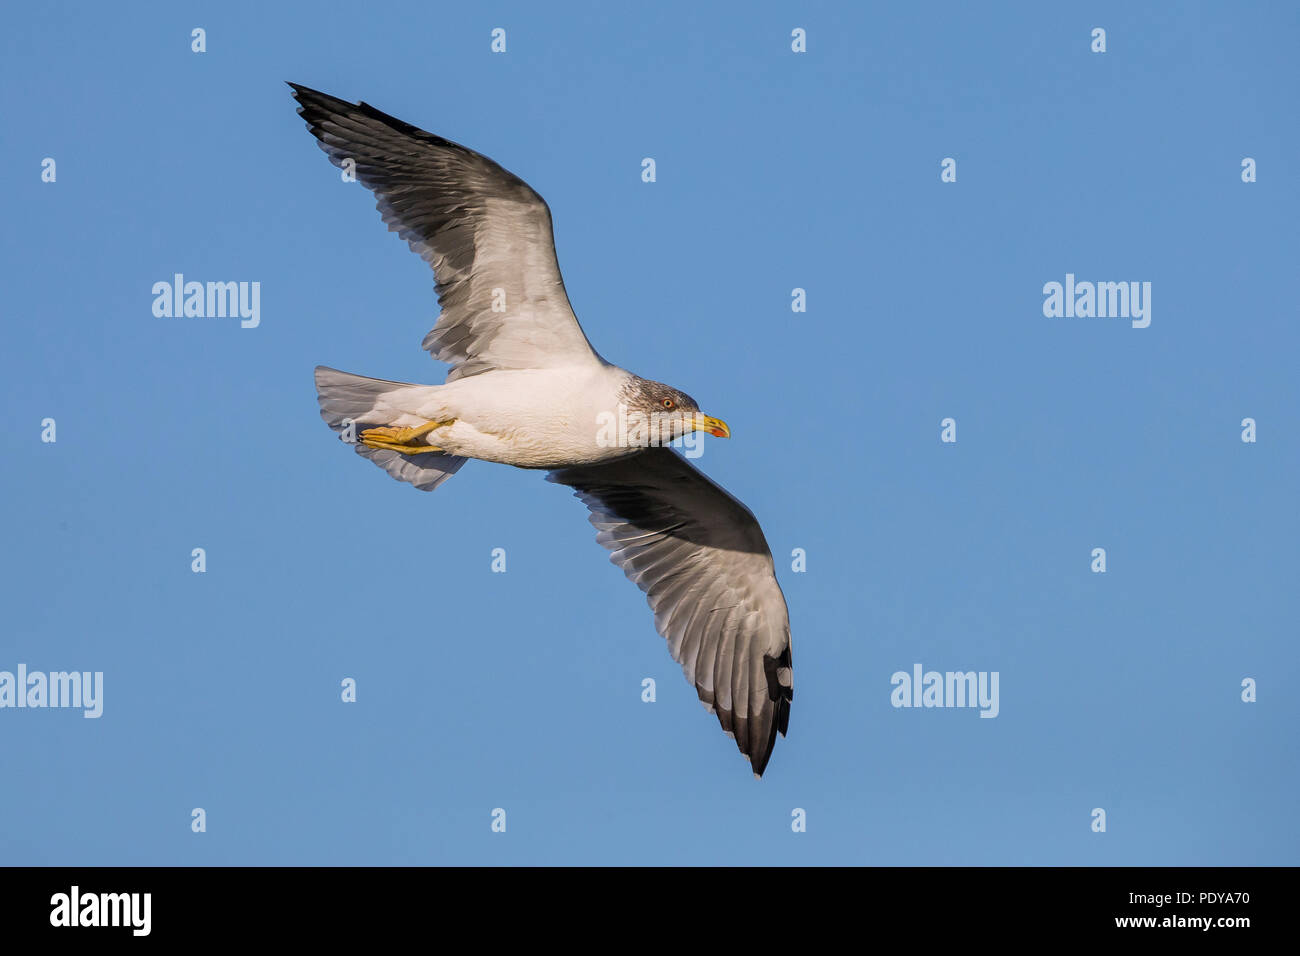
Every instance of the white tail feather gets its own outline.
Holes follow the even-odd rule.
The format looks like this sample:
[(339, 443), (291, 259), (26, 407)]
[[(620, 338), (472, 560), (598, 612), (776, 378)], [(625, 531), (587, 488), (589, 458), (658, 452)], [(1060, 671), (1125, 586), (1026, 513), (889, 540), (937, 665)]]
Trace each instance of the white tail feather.
[(466, 462), (466, 458), (432, 452), (415, 455), (406, 455), (386, 449), (369, 448), (356, 441), (356, 436), (366, 428), (399, 424), (404, 413), (388, 398), (396, 391), (428, 387), (361, 376), (318, 365), (314, 372), (321, 418), (346, 440), (350, 439), (356, 452), (383, 468), (395, 479), (409, 483), (420, 490), (431, 491), (456, 472)]

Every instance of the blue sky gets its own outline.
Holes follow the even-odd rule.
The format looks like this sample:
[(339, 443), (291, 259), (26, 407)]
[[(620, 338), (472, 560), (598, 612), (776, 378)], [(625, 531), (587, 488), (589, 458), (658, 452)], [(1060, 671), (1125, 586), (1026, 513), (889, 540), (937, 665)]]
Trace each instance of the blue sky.
[[(1297, 864), (1297, 471), (1300, 467), (1296, 284), (1298, 10), (1291, 4), (702, 5), (668, 2), (645, 6), (504, 4), (140, 4), (132, 16), (98, 5), (10, 5), (0, 31), (4, 295), (0, 669), (103, 671), (103, 717), (56, 709), (0, 709), (0, 862), (35, 864)], [(605, 358), (686, 390), (734, 429), (698, 462), (760, 517), (791, 610), (796, 689), (789, 733), (758, 782), (669, 658), (642, 597), (596, 546), (582, 505), (536, 473), (472, 462), (433, 495), (415, 491), (341, 448), (317, 416), (312, 366), (435, 384), (445, 371), (418, 348), (437, 311), (428, 268), (385, 229), (362, 186), (341, 182), (295, 113), (285, 79), (360, 100), (488, 154), (534, 186), (551, 204), (563, 277), (586, 332)], [(891, 675), (917, 665), (1000, 674), (1000, 712), (891, 707)], [(1042, 287), (1070, 273), (1082, 280), (1151, 282), (1151, 321), (1044, 317)], [(151, 285), (173, 277), (261, 283), (260, 320), (155, 318)], [(357, 703), (340, 702), (342, 678), (357, 680)], [(506, 549), (507, 573), (491, 573), (491, 549)], [(1106, 29), (1107, 52), (1090, 52), (1092, 28)], [(939, 181), (944, 157), (957, 160), (957, 182)], [(642, 678), (657, 680), (657, 702), (641, 702)], [(807, 53), (791, 52), (793, 28), (807, 30)], [(506, 53), (489, 51), (494, 27), (506, 29)], [(641, 182), (642, 158), (656, 159), (657, 182)], [(191, 52), (192, 28), (206, 30), (206, 53)], [(1242, 679), (1257, 680), (1258, 701), (1242, 702)]]

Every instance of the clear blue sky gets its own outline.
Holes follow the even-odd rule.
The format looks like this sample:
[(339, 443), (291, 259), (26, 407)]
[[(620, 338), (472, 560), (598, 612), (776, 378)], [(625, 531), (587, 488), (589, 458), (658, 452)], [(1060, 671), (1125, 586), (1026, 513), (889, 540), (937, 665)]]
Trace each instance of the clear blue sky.
[[(632, 863), (1298, 864), (1297, 472), (1300, 468), (1296, 264), (1299, 14), (1293, 4), (736, 4), (617, 5), (275, 4), (7, 5), (0, 30), (4, 300), (0, 669), (104, 671), (104, 713), (0, 709), (0, 862), (52, 864)], [(605, 559), (579, 502), (535, 473), (472, 462), (433, 495), (414, 491), (343, 449), (316, 415), (313, 365), (436, 384), (445, 371), (418, 348), (436, 313), (431, 274), (384, 226), (362, 186), (342, 183), (295, 113), (286, 79), (368, 103), (495, 157), (549, 200), (568, 292), (591, 340), (608, 359), (684, 389), (733, 427), (732, 441), (708, 443), (701, 467), (754, 509), (772, 545), (794, 632), (795, 697), (789, 733), (758, 782), (672, 663), (640, 593)], [(1000, 673), (1000, 714), (890, 706), (891, 674), (923, 667)], [(151, 285), (173, 277), (261, 282), (261, 321), (155, 318)], [(1152, 322), (1043, 317), (1043, 284), (1081, 280), (1152, 282)], [(357, 679), (358, 702), (340, 702), (342, 678)], [(507, 53), (490, 53), (492, 28), (507, 30)], [(1107, 53), (1090, 52), (1092, 28), (1107, 29)], [(940, 182), (942, 158), (957, 159), (957, 183)], [(957, 420), (957, 444), (939, 441), (943, 418)], [(641, 702), (642, 678), (657, 679), (658, 702)], [(793, 28), (807, 29), (807, 54), (790, 51)], [(1093, 548), (1107, 549), (1107, 573), (1090, 572)], [(190, 52), (192, 28), (206, 29), (207, 53)], [(494, 807), (507, 809), (507, 833), (490, 832)], [(190, 832), (192, 808), (207, 811), (207, 833)], [(1257, 160), (1258, 182), (1241, 182), (1242, 158)], [(642, 158), (657, 160), (657, 183), (641, 182)], [(807, 289), (807, 313), (791, 312), (793, 288)], [(791, 573), (792, 549), (806, 549), (807, 573)], [(1257, 420), (1258, 442), (1240, 441), (1244, 417)], [(207, 573), (190, 572), (195, 547), (207, 549)], [(807, 810), (807, 833), (790, 831), (794, 807)], [(1258, 681), (1258, 702), (1240, 701), (1245, 677)], [(1107, 810), (1107, 833), (1091, 832), (1094, 807)], [(42, 419), (57, 420), (57, 442), (41, 442)]]

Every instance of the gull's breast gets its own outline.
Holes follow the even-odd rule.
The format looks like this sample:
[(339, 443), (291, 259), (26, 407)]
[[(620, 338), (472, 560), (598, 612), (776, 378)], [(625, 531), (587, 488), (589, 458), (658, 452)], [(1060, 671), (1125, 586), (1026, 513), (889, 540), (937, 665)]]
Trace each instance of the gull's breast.
[(450, 454), (524, 467), (550, 469), (609, 460), (626, 454), (627, 449), (610, 447), (600, 423), (611, 413), (616, 413), (621, 391), (620, 369), (584, 369), (499, 370), (459, 379), (444, 387), (449, 410), (454, 411), (455, 423), (429, 437)]

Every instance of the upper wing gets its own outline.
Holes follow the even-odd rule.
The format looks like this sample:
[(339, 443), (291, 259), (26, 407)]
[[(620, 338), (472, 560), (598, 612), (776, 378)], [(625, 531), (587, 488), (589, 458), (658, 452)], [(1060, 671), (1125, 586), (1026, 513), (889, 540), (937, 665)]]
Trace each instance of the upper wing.
[(547, 480), (571, 486), (589, 507), (598, 542), (611, 551), (611, 558), (647, 595), (657, 629), (710, 712), (716, 711), (722, 726), (749, 759), (756, 775), (763, 774), (778, 733), (787, 731), (792, 691), (791, 645), (787, 606), (774, 574), (773, 560), (762, 532), (751, 511), (669, 448), (656, 448), (602, 465), (566, 468), (550, 472)]
[(601, 361), (589, 344), (568, 302), (554, 247), (550, 210), (542, 198), (520, 179), (478, 153), (396, 119), (364, 103), (353, 104), (291, 82), (300, 112), (331, 161), (341, 168), (352, 168), (357, 180), (374, 192), (384, 221), (433, 267), (442, 314), (422, 345), (438, 359), (454, 365), (447, 381), (493, 369), (546, 368)]

